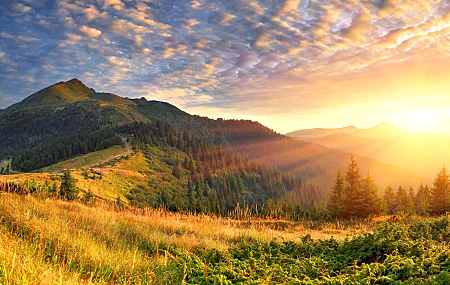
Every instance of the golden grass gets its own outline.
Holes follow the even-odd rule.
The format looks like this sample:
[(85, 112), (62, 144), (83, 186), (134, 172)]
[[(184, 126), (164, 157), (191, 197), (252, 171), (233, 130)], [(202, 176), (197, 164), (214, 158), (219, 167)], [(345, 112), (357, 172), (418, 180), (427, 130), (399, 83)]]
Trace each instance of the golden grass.
[(371, 229), (369, 225), (307, 222), (303, 223), (295, 223), (277, 220), (249, 220), (241, 221), (210, 216), (173, 213), (156, 210), (116, 212), (111, 206), (90, 207), (74, 202), (67, 202), (51, 199), (42, 200), (35, 198), (2, 193), (0, 199), (0, 284), (86, 284), (91, 281), (97, 284), (119, 283), (124, 284), (167, 284), (175, 281), (165, 274), (175, 257), (173, 251), (190, 252), (213, 249), (224, 250), (243, 239), (253, 239), (263, 241), (270, 241), (274, 239), (299, 241), (301, 236), (309, 233), (314, 238), (324, 239), (333, 236), (339, 239), (345, 238), (349, 233), (357, 234)]

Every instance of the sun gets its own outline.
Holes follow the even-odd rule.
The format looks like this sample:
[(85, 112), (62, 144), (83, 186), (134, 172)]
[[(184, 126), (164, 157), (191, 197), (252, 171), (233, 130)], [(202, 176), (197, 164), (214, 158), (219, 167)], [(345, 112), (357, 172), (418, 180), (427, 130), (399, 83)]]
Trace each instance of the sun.
[(408, 121), (408, 129), (415, 133), (424, 132), (431, 132), (436, 129), (436, 115), (434, 111), (432, 110), (413, 110), (415, 111), (411, 111), (407, 112), (407, 115), (405, 119)]

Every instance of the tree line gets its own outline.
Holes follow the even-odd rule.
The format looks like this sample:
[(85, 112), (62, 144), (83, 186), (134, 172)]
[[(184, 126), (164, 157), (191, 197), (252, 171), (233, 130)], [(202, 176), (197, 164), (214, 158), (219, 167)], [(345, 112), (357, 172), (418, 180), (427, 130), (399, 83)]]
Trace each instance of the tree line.
[(340, 218), (365, 217), (382, 214), (400, 214), (435, 215), (444, 214), (450, 211), (450, 176), (444, 166), (435, 177), (432, 188), (421, 184), (416, 192), (412, 187), (407, 188), (400, 186), (395, 190), (390, 184), (385, 190), (381, 198), (378, 193), (378, 187), (368, 171), (364, 177), (360, 172), (354, 157), (352, 155), (345, 175), (338, 171), (328, 199), (327, 208), (329, 216)]

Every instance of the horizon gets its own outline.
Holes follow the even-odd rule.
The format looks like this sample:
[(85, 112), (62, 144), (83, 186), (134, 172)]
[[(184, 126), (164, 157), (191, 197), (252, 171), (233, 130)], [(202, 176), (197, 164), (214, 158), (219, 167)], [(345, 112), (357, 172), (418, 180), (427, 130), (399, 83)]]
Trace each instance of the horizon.
[(217, 1), (156, 1), (149, 3), (119, 0), (92, 0), (88, 1), (56, 0), (42, 1), (14, 0), (0, 8), (2, 19), (0, 39), (0, 108), (4, 108), (47, 86), (68, 78), (77, 77), (90, 87), (126, 97), (151, 99), (169, 102), (190, 113), (203, 116), (255, 120), (281, 133), (302, 129), (322, 127), (331, 128), (353, 125), (366, 128), (385, 121), (411, 133), (429, 132), (450, 135), (450, 128), (446, 125), (450, 118), (450, 74), (446, 71), (450, 61), (446, 38), (450, 32), (450, 14), (445, 1), (404, 2), (400, 4), (387, 0), (370, 3), (356, 1), (349, 3), (322, 1), (280, 0), (276, 1), (254, 0), (247, 3), (232, 1), (225, 3)]
[[(301, 130), (316, 129), (335, 129), (351, 127), (355, 127), (359, 129), (367, 129), (375, 127), (383, 124), (387, 124), (404, 132), (411, 134), (415, 134), (428, 133), (444, 135), (450, 135), (448, 134), (429, 131), (408, 131), (397, 126), (389, 122), (385, 121), (378, 122), (372, 125), (367, 125), (363, 126), (354, 124), (345, 125), (341, 125), (321, 126), (313, 126), (309, 128), (298, 128), (288, 131), (280, 132), (276, 129), (270, 127), (262, 122), (255, 120), (251, 118), (237, 117), (232, 117), (226, 118), (218, 116), (211, 116), (193, 113), (190, 114), (194, 115), (198, 115), (206, 117), (213, 119), (246, 120), (250, 120), (258, 122), (267, 127), (281, 134), (286, 134), (297, 131)], [(84, 84), (83, 81), (76, 77), (69, 80), (56, 82), (55, 83), (40, 89), (19, 101), (13, 103), (5, 108), (1, 109), (0, 110), (5, 110), (10, 107), (24, 100), (35, 93), (40, 91), (48, 87), (61, 83), (65, 83), (73, 80), (77, 80)], [(160, 101), (155, 99), (143, 97), (134, 97), (130, 98), (119, 94), (113, 94), (120, 97), (128, 99), (138, 99), (143, 98), (147, 100), (153, 100)], [(176, 107), (181, 110), (190, 113), (186, 110), (183, 110), (183, 108), (175, 105), (168, 101), (161, 101), (168, 103)], [(94, 92), (103, 93), (111, 93), (105, 90), (96, 91)], [(91, 88), (89, 85), (85, 87)]]

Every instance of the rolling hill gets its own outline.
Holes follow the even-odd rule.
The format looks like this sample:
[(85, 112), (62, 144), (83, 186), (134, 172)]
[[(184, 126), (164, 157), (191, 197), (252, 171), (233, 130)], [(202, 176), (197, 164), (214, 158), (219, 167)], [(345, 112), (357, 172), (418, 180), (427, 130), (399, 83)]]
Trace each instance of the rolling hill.
[[(16, 157), (22, 161), (33, 154), (59, 149), (61, 153), (57, 155), (50, 152), (43, 165), (35, 168), (42, 168), (78, 155), (100, 150), (121, 142), (120, 135), (111, 133), (115, 138), (106, 137), (109, 132), (114, 132), (115, 128), (137, 122), (145, 123), (162, 121), (168, 123), (180, 132), (186, 132), (206, 142), (224, 146), (230, 152), (291, 174), (298, 175), (306, 181), (314, 182), (325, 195), (334, 179), (337, 169), (346, 170), (350, 153), (328, 148), (314, 143), (299, 141), (279, 134), (256, 122), (245, 120), (216, 120), (189, 114), (168, 103), (142, 99), (130, 99), (107, 93), (99, 93), (87, 87), (79, 80), (73, 79), (53, 85), (35, 93), (0, 113), (0, 137), (5, 138), (0, 141), (0, 157)], [(430, 182), (427, 178), (401, 168), (361, 156), (355, 157), (363, 173), (369, 170), (382, 188), (391, 183), (395, 185), (417, 185), (421, 182)], [(394, 131), (383, 124), (375, 128), (358, 131), (375, 135), (393, 136)], [(32, 168), (34, 164), (28, 163), (27, 169)], [(63, 144), (72, 144), (70, 150)]]

